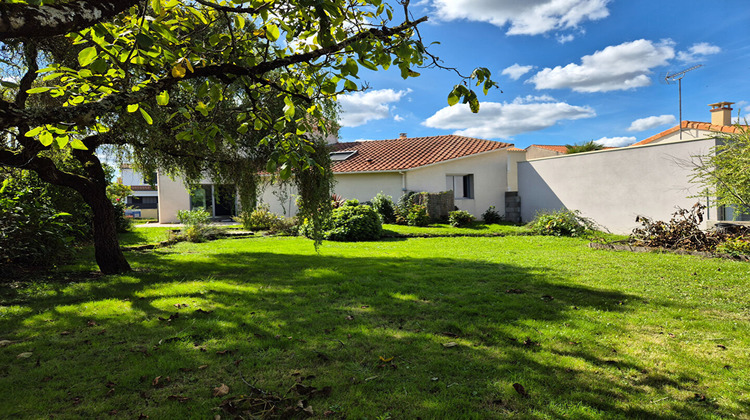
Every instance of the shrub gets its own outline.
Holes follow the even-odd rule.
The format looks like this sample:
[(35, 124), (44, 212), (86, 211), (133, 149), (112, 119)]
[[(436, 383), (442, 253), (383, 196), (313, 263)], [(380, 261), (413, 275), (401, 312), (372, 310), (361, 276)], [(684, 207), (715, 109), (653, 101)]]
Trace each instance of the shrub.
[(55, 209), (49, 197), (43, 194), (40, 189), (27, 185), (19, 184), (12, 177), (4, 180), (0, 189), (0, 266), (7, 264), (22, 264), (45, 265), (52, 264), (69, 251), (69, 246), (75, 238), (75, 232), (68, 227), (71, 217), (69, 213), (59, 212)]
[(735, 238), (728, 238), (722, 243), (717, 246), (716, 250), (720, 253), (736, 256), (750, 255), (750, 237), (737, 237)]
[(456, 210), (458, 211), (453, 211), (449, 213), (449, 224), (454, 227), (460, 227), (468, 225), (475, 220), (474, 216), (466, 211), (462, 210)]
[(357, 200), (350, 200), (343, 203), (343, 205), (333, 211), (331, 215), (330, 228), (324, 232), (324, 238), (335, 241), (357, 241), (374, 240), (379, 239), (382, 231), (382, 224), (379, 215), (372, 207), (364, 205), (360, 205)]
[(380, 215), (384, 223), (394, 223), (396, 220), (396, 213), (394, 204), (391, 196), (384, 195), (381, 191), (372, 200), (372, 206), (375, 211)]
[(249, 230), (272, 230), (282, 217), (270, 211), (270, 207), (267, 203), (257, 207), (251, 212), (242, 211), (238, 216), (232, 218), (235, 221), (241, 223), (244, 229)]
[(430, 221), (426, 206), (419, 204), (413, 204), (409, 209), (406, 217), (408, 226), (416, 226), (423, 227), (428, 225)]
[(490, 206), (482, 215), (482, 220), (487, 224), (493, 224), (498, 223), (502, 221), (502, 216), (495, 210), (495, 206)]
[(204, 209), (196, 209), (194, 210), (179, 210), (177, 215), (178, 219), (184, 226), (182, 232), (186, 239), (191, 242), (201, 242), (210, 236), (213, 230), (210, 226), (211, 222), (211, 215)]
[(537, 213), (535, 219), (527, 225), (535, 234), (557, 236), (568, 236), (575, 237), (584, 235), (588, 231), (596, 231), (596, 224), (591, 220), (580, 215), (580, 211), (563, 210), (559, 210), (554, 212), (545, 212)]

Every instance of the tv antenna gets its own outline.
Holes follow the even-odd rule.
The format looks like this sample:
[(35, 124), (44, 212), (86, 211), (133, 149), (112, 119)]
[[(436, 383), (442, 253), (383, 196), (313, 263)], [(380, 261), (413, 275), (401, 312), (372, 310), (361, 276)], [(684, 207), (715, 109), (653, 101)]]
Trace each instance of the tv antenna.
[(699, 64), (683, 70), (672, 74), (668, 73), (664, 76), (664, 82), (667, 84), (674, 84), (675, 80), (678, 82), (679, 100), (679, 118), (678, 123), (680, 140), (682, 140), (682, 106), (681, 83), (682, 79), (686, 73), (699, 68), (703, 66), (702, 64)]

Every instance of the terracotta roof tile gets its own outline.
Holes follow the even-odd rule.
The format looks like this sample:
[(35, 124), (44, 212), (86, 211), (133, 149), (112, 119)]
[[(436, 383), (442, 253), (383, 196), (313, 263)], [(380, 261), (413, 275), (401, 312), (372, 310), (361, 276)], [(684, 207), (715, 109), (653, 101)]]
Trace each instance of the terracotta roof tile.
[(134, 185), (130, 186), (131, 190), (136, 191), (157, 191), (157, 186), (152, 187), (148, 185)]
[(527, 150), (514, 147), (509, 147), (505, 150), (509, 151), (518, 152), (527, 152), (525, 151)]
[(564, 154), (567, 152), (567, 147), (563, 145), (538, 145), (534, 144), (526, 148), (535, 147), (553, 151)]
[[(638, 146), (651, 143), (676, 132), (679, 131), (680, 127), (684, 129), (695, 129), (707, 131), (711, 131), (731, 134), (740, 132), (738, 126), (733, 125), (729, 126), (721, 125), (715, 125), (706, 122), (682, 121), (680, 126), (676, 126), (655, 135), (636, 143), (635, 143), (630, 146)], [(741, 126), (746, 128), (749, 126)]]
[(337, 143), (330, 146), (333, 152), (355, 151), (358, 152), (344, 161), (334, 161), (332, 166), (335, 173), (381, 171), (393, 171), (406, 170), (468, 156), (481, 153), (512, 147), (512, 144), (453, 135), (407, 138), (396, 139)]

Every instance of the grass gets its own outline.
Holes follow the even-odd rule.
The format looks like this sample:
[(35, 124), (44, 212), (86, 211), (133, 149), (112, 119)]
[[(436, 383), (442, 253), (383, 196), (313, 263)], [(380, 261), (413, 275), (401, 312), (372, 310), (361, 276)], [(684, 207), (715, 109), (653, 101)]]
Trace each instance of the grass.
[(463, 227), (453, 227), (448, 224), (433, 224), (428, 227), (417, 227), (404, 225), (388, 224), (383, 225), (383, 237), (443, 237), (466, 236), (495, 236), (518, 235), (529, 234), (529, 230), (523, 226), (509, 223), (499, 224), (485, 224), (481, 222), (472, 222), (469, 226)]
[[(84, 418), (149, 416), (153, 418), (230, 418), (238, 412), (217, 408), (229, 397), (238, 411), (258, 401), (292, 407), (304, 399), (319, 418), (615, 418), (747, 418), (750, 407), (750, 368), (747, 357), (750, 347), (748, 263), (666, 254), (612, 252), (589, 249), (583, 239), (522, 236), (498, 237), (413, 238), (361, 243), (324, 243), (317, 255), (310, 241), (298, 238), (253, 238), (182, 244), (145, 252), (127, 253), (135, 272), (115, 277), (92, 274), (93, 267), (82, 265), (3, 287), (0, 299), (0, 340), (7, 340), (0, 349), (0, 407), (8, 418)], [(230, 389), (227, 396), (212, 396), (223, 383)]]

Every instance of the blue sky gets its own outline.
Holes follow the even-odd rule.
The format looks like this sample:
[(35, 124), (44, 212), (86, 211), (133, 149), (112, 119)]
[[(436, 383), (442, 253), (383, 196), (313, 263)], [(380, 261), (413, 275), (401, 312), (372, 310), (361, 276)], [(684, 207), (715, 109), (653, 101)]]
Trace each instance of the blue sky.
[(510, 142), (523, 149), (531, 144), (571, 144), (595, 140), (607, 145), (620, 146), (636, 142), (676, 125), (679, 113), (678, 86), (659, 83), (664, 76), (700, 64), (704, 66), (685, 74), (682, 84), (683, 120), (710, 121), (709, 103), (724, 101), (735, 102), (733, 116), (739, 111), (750, 120), (750, 6), (747, 0), (425, 0), (412, 2), (413, 17), (429, 16), (429, 21), (419, 29), (425, 42), (441, 42), (429, 48), (447, 64), (467, 73), (479, 65), (490, 69), (500, 88), (481, 98), (482, 106), (479, 114), (470, 114), (466, 105), (447, 106), (447, 94), (458, 79), (452, 72), (435, 69), (418, 70), (423, 76), (402, 80), (398, 71), (360, 72), (360, 76), (371, 85), (368, 91), (340, 98), (342, 108), (340, 141), (391, 139), (405, 132), (410, 137), (453, 134)]

